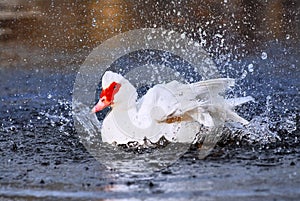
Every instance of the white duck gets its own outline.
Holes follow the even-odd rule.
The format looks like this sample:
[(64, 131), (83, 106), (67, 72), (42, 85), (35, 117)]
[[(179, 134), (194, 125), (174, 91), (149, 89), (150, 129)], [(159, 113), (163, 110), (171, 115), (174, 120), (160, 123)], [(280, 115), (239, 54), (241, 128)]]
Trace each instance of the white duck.
[(121, 75), (107, 70), (103, 76), (102, 81), (102, 90), (99, 101), (92, 110), (92, 112), (97, 112), (109, 106), (112, 108), (111, 112), (107, 115), (103, 122), (101, 131), (102, 137), (102, 141), (109, 143), (125, 144), (131, 141), (136, 141), (142, 144), (146, 138), (152, 142), (156, 142), (163, 136), (168, 140), (172, 142), (178, 142), (189, 143), (193, 141), (201, 126), (209, 128), (220, 125), (226, 121), (232, 121), (247, 124), (248, 122), (233, 111), (233, 107), (244, 103), (253, 100), (251, 96), (232, 99), (224, 99), (220, 94), (225, 92), (225, 90), (234, 85), (234, 79), (226, 78), (213, 79), (189, 84), (184, 84), (174, 81), (164, 84), (159, 84), (150, 89), (140, 100), (137, 100), (138, 95), (133, 85)]

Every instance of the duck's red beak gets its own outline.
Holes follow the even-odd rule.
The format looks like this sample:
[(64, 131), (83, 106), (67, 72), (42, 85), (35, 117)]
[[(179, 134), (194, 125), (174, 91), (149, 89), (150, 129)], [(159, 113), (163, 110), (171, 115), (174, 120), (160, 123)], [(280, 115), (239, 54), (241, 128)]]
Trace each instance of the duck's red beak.
[(121, 84), (114, 82), (112, 82), (109, 86), (108, 88), (102, 90), (101, 94), (100, 95), (100, 99), (97, 104), (93, 107), (92, 112), (95, 113), (100, 111), (109, 106), (113, 104), (114, 97), (115, 95), (119, 90), (121, 86)]
[(107, 101), (106, 98), (107, 97), (102, 97), (94, 107), (93, 106), (92, 113), (94, 113), (98, 112), (111, 105), (111, 102)]

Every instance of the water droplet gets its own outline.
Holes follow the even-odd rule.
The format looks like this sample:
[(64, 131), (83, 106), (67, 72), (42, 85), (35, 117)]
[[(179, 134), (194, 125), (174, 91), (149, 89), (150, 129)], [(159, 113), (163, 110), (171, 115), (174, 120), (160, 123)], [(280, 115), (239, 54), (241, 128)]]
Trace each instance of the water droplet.
[(241, 78), (239, 79), (244, 79), (247, 75), (247, 71), (245, 70), (244, 69), (242, 76), (241, 74)]
[(92, 26), (95, 27), (96, 27), (97, 23), (96, 19), (94, 17), (92, 20)]
[(218, 38), (222, 38), (224, 37), (220, 34), (215, 34), (215, 37)]
[(185, 39), (186, 36), (185, 33), (182, 33), (181, 36), (182, 39)]
[(290, 39), (291, 35), (290, 37), (290, 34), (286, 34), (286, 38), (287, 40)]
[(266, 52), (262, 52), (261, 57), (261, 59), (265, 60), (265, 58), (266, 60), (268, 56)]
[(248, 66), (248, 70), (249, 72), (253, 72), (254, 70), (254, 65), (253, 64), (249, 64)]

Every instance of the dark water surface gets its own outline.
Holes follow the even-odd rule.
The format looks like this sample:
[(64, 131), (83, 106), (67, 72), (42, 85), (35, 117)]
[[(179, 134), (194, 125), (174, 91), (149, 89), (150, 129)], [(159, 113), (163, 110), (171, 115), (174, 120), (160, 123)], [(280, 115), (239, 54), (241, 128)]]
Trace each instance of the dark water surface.
[[(210, 4), (203, 0), (202, 5), (193, 0), (190, 6), (196, 4), (194, 14), (185, 15), (186, 26), (176, 14), (162, 14), (164, 9), (155, 9), (152, 2), (148, 6), (139, 1), (135, 4), (129, 0), (121, 9), (126, 10), (131, 6), (138, 10), (138, 14), (127, 11), (122, 13), (123, 18), (134, 19), (119, 31), (143, 27), (163, 26), (181, 31), (191, 30), (191, 27), (197, 27), (196, 22), (204, 23), (212, 18), (218, 23), (207, 27), (209, 36), (218, 33), (219, 24), (228, 23), (230, 33), (220, 32), (226, 39), (223, 48), (217, 38), (207, 38), (208, 43), (205, 49), (213, 56), (221, 75), (236, 78), (238, 85), (235, 89), (235, 95), (252, 95), (256, 102), (237, 108), (238, 113), (248, 119), (256, 119), (257, 124), (246, 132), (234, 132), (225, 136), (216, 146), (209, 156), (202, 160), (198, 156), (196, 150), (190, 150), (173, 165), (158, 172), (134, 174), (123, 173), (108, 168), (94, 158), (79, 141), (73, 124), (72, 113), (72, 92), (75, 79), (80, 66), (93, 48), (106, 38), (115, 34), (114, 24), (107, 27), (87, 26), (90, 15), (82, 22), (80, 16), (92, 9), (106, 10), (97, 4), (86, 3), (81, 6), (57, 1), (59, 5), (47, 5), (52, 8), (43, 14), (50, 18), (43, 24), (44, 18), (20, 20), (2, 20), (0, 11), (0, 26), (13, 30), (11, 34), (0, 35), (0, 181), (0, 200), (10, 201), (33, 200), (300, 200), (300, 169), (299, 92), (300, 84), (299, 57), (299, 31), (297, 25), (299, 13), (294, 13), (297, 7), (294, 1), (287, 1), (281, 4), (277, 2), (271, 5), (259, 4), (259, 8), (267, 8), (285, 14), (282, 19), (270, 11), (267, 20), (260, 23), (261, 11), (254, 13), (251, 3), (244, 5), (251, 19), (242, 17), (247, 16), (239, 7), (224, 7), (228, 15), (222, 17), (222, 12), (215, 3)], [(178, 5), (181, 13), (190, 13), (178, 4), (166, 4), (169, 10)], [(75, 19), (64, 16), (63, 12), (80, 13)], [(36, 1), (37, 8), (42, 12), (48, 7)], [(238, 24), (232, 24), (236, 19), (242, 28), (235, 32), (233, 28)], [(237, 19), (228, 14), (232, 11), (240, 15)], [(137, 15), (143, 12), (147, 13), (140, 18)], [(64, 27), (70, 37), (64, 36)], [(42, 25), (19, 28), (25, 25), (37, 25)], [(57, 25), (57, 36), (53, 31)], [(213, 12), (215, 17), (205, 12)], [(100, 36), (95, 32), (105, 32)], [(273, 23), (270, 17), (278, 20)], [(60, 19), (57, 13), (65, 17)], [(191, 37), (198, 38), (191, 32)], [(256, 31), (252, 29), (257, 24)]]
[[(76, 137), (71, 115), (71, 95), (73, 84), (79, 64), (74, 62), (83, 58), (75, 54), (56, 54), (46, 55), (45, 58), (54, 62), (45, 62), (52, 65), (44, 68), (35, 68), (35, 66), (44, 64), (32, 62), (38, 60), (40, 55), (30, 52), (26, 52), (27, 47), (16, 48), (5, 43), (7, 52), (21, 55), (18, 50), (25, 48), (26, 54), (30, 56), (26, 64), (21, 61), (14, 65), (26, 65), (21, 68), (5, 66), (1, 68), (1, 114), (0, 147), (1, 153), (0, 174), (0, 196), (2, 200), (100, 200), (104, 199), (113, 200), (166, 200), (170, 199), (193, 200), (298, 200), (300, 196), (300, 163), (299, 130), (290, 133), (278, 128), (281, 140), (263, 146), (259, 144), (253, 144), (238, 138), (227, 139), (220, 143), (209, 157), (203, 160), (197, 159), (197, 154), (192, 152), (179, 159), (174, 165), (159, 172), (151, 174), (147, 173), (138, 175), (123, 174), (106, 168), (89, 154)], [(264, 79), (274, 79), (272, 89), (278, 91), (283, 83), (288, 79), (287, 85), (298, 87), (298, 78), (296, 69), (285, 69), (287, 77), (278, 76), (275, 70)], [(290, 104), (291, 113), (299, 112), (296, 104), (299, 103), (298, 91), (287, 87), (291, 90), (282, 90), (283, 100)], [(265, 94), (272, 94), (261, 86)], [(254, 94), (257, 98), (263, 96)], [(263, 103), (266, 97), (261, 97)]]

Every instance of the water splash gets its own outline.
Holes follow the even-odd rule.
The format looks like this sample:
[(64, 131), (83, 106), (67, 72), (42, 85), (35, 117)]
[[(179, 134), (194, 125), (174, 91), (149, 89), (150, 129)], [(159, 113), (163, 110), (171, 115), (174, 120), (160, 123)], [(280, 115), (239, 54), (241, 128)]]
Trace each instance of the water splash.
[(266, 52), (262, 52), (261, 55), (261, 59), (264, 60), (268, 58), (268, 56)]

